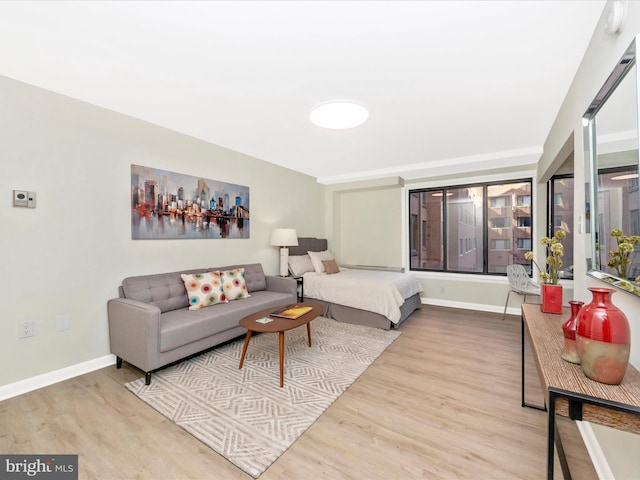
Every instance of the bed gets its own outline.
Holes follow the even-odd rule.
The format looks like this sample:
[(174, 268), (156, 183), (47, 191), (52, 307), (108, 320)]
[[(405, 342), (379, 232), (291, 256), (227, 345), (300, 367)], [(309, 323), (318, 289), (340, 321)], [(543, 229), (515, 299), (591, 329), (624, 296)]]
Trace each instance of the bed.
[(416, 309), (421, 305), (420, 294), (423, 290), (421, 285), (412, 275), (400, 272), (353, 268), (337, 267), (331, 253), (327, 247), (327, 240), (308, 237), (298, 238), (298, 246), (289, 247), (289, 267), (291, 275), (303, 277), (304, 291), (305, 298), (313, 298), (323, 303), (324, 309), (323, 316), (342, 322), (351, 323), (386, 329), (396, 328)]

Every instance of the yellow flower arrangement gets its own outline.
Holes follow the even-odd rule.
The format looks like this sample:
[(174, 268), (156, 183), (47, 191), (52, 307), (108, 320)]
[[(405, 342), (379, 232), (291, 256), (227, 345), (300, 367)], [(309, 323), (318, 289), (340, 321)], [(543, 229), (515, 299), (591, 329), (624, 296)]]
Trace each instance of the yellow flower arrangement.
[(624, 280), (627, 280), (627, 271), (628, 267), (631, 263), (630, 255), (634, 250), (634, 246), (640, 243), (640, 236), (625, 236), (621, 229), (613, 229), (610, 234), (611, 236), (616, 238), (617, 244), (617, 249), (609, 251), (609, 260), (607, 265), (609, 268), (616, 269), (618, 276)]
[(566, 238), (566, 231), (559, 229), (561, 230), (556, 231), (553, 237), (545, 237), (541, 239), (541, 244), (546, 246), (547, 253), (546, 264), (549, 266), (548, 271), (543, 271), (535, 261), (533, 252), (531, 251), (525, 253), (525, 258), (532, 261), (540, 273), (540, 279), (546, 284), (558, 285), (559, 272), (563, 264), (562, 259), (564, 248), (561, 242), (562, 239)]

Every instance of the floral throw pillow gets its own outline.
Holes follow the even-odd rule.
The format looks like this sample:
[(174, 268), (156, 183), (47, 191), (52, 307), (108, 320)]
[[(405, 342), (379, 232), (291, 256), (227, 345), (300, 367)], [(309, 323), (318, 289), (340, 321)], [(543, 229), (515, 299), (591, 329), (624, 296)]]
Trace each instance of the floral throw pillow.
[(199, 274), (180, 274), (184, 282), (188, 297), (189, 303), (189, 310), (196, 310), (216, 304), (221, 303), (229, 303), (222, 289), (222, 285), (220, 272), (207, 272)]
[(238, 268), (236, 269), (218, 272), (221, 276), (222, 286), (222, 290), (225, 296), (228, 301), (250, 297), (247, 288), (244, 274), (245, 268)]

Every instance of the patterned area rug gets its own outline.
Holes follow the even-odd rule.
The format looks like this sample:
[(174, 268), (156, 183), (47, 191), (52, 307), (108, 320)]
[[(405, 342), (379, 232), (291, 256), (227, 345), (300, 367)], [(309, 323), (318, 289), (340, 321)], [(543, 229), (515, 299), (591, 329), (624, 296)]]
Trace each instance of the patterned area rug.
[(342, 323), (320, 317), (311, 323), (312, 347), (307, 344), (306, 328), (302, 327), (285, 332), (285, 367), (284, 388), (279, 388), (278, 334), (261, 334), (252, 337), (242, 370), (238, 369), (243, 341), (237, 341), (155, 373), (149, 386), (145, 386), (144, 377), (129, 383), (125, 386), (155, 409), (256, 479), (305, 432), (314, 422), (368, 367), (401, 333), (394, 330), (390, 331)]

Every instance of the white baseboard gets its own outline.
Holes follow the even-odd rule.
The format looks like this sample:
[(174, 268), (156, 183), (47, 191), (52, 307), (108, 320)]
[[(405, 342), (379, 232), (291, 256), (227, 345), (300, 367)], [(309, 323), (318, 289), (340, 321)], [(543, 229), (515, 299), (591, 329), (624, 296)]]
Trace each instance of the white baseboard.
[(112, 354), (43, 374), (7, 385), (0, 386), (0, 401), (10, 398), (57, 383), (61, 381), (81, 375), (115, 364), (116, 360), (116, 356)]
[[(504, 310), (504, 306), (499, 306), (462, 302), (421, 297), (421, 303), (427, 305), (441, 306), (446, 307), (479, 311), (502, 314)], [(507, 310), (507, 314), (516, 315), (521, 316), (521, 308), (509, 307)]]
[[(427, 305), (441, 306), (453, 308), (464, 309), (494, 313), (498, 313), (502, 315), (504, 311), (504, 306), (499, 306), (482, 304), (470, 303), (421, 297), (421, 303)], [(508, 307), (506, 311), (506, 315), (514, 315), (519, 317), (521, 314), (521, 308), (519, 304), (517, 307)]]
[(585, 444), (595, 470), (600, 480), (611, 480), (615, 478), (597, 439), (589, 422), (579, 421), (576, 423)]

